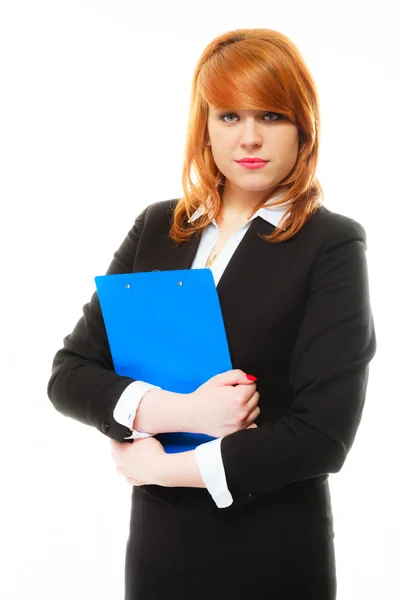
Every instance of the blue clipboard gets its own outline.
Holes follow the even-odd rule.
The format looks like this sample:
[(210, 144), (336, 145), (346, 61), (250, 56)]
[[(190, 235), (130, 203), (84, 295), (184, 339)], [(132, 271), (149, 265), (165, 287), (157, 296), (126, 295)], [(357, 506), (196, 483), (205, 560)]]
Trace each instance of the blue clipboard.
[[(232, 365), (223, 317), (212, 271), (208, 268), (142, 272), (105, 275), (94, 277), (115, 370), (118, 374), (151, 383), (169, 391), (181, 393), (191, 393), (213, 376), (232, 369)], [(167, 453), (173, 453), (187, 451), (216, 438), (204, 434), (187, 432), (161, 433), (154, 436), (163, 446)]]

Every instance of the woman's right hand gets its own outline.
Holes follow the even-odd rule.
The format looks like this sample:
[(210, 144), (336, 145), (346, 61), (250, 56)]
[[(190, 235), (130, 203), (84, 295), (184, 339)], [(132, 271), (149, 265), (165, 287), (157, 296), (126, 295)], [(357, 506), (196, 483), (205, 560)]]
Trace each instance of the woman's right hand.
[(256, 384), (247, 378), (245, 373), (239, 369), (235, 369), (215, 375), (189, 395), (194, 405), (193, 409), (196, 432), (220, 438), (242, 429), (258, 427), (253, 422), (261, 412), (258, 406), (259, 394), (256, 390)]

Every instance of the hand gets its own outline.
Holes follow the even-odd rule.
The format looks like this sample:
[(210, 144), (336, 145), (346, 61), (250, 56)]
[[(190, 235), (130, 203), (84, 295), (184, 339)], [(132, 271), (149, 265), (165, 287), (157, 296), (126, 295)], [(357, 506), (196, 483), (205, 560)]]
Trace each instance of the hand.
[(129, 484), (134, 485), (157, 484), (161, 463), (165, 458), (166, 454), (161, 443), (153, 437), (138, 439), (131, 443), (121, 442), (111, 440), (111, 456), (115, 460), (117, 472), (124, 476)]
[(256, 384), (247, 378), (243, 370), (235, 369), (214, 376), (189, 395), (191, 400), (194, 404), (194, 413), (196, 432), (219, 438), (242, 429), (258, 427), (253, 422), (261, 412), (258, 406), (259, 394), (256, 390)]

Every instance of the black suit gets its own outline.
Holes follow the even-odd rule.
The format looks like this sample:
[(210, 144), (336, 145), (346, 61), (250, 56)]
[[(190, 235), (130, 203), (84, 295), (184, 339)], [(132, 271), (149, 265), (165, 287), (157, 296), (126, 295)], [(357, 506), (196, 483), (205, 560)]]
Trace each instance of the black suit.
[[(322, 540), (333, 533), (329, 502), (328, 474), (340, 470), (353, 443), (362, 414), (366, 394), (369, 364), (376, 351), (375, 330), (369, 300), (365, 229), (358, 222), (321, 206), (295, 237), (281, 244), (269, 244), (257, 235), (271, 233), (275, 227), (258, 216), (254, 219), (227, 266), (217, 286), (233, 367), (257, 376), (257, 390), (260, 394), (258, 428), (239, 431), (222, 439), (221, 450), (228, 487), (235, 501), (229, 508), (218, 509), (205, 489), (169, 488), (151, 485), (133, 489), (133, 496), (143, 500), (143, 493), (154, 502), (158, 500), (168, 507), (184, 502), (204, 502), (210, 516), (221, 514), (234, 515), (250, 509), (255, 511), (279, 498), (278, 505), (307, 498), (310, 504), (323, 489), (322, 514), (327, 507), (326, 529), (311, 528), (310, 535)], [(83, 307), (83, 316), (55, 356), (47, 393), (55, 407), (62, 413), (95, 427), (111, 438), (121, 441), (131, 432), (112, 418), (114, 407), (124, 389), (134, 380), (115, 374), (97, 296), (95, 292), (90, 302)], [(190, 268), (200, 240), (199, 236), (176, 248), (167, 236), (175, 200), (155, 202), (142, 211), (114, 256), (106, 274)], [(268, 528), (275, 522), (269, 506)]]

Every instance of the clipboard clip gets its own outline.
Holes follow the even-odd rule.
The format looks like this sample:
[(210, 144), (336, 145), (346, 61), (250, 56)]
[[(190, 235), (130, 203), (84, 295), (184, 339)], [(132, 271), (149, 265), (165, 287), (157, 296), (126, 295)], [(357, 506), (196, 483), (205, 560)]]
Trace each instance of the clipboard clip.
[[(182, 286), (183, 284), (183, 282), (181, 281), (179, 281), (177, 282), (179, 286)], [(158, 269), (153, 269), (152, 272), (162, 272)]]

